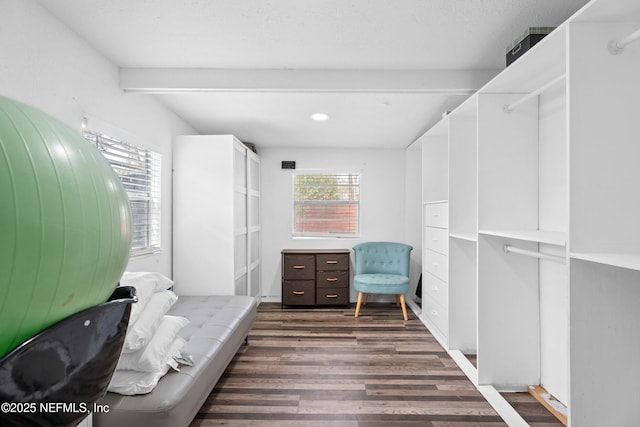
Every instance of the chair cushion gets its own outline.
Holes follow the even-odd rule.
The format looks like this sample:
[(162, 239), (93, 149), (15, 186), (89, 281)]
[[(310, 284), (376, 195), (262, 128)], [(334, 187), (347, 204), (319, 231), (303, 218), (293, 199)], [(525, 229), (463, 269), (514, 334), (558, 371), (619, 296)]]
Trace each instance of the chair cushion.
[(403, 294), (409, 291), (409, 278), (403, 275), (389, 274), (359, 274), (354, 276), (353, 282), (354, 284), (354, 289), (359, 292), (382, 294)]

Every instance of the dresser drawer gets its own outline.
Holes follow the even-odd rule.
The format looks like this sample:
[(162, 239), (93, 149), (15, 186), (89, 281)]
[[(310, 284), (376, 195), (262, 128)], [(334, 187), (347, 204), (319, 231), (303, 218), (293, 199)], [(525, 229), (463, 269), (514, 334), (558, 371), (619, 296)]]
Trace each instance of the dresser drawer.
[(315, 257), (311, 254), (291, 254), (283, 256), (283, 269), (282, 274), (285, 279), (304, 279), (315, 280)]
[(446, 338), (448, 337), (448, 311), (442, 306), (429, 297), (423, 300), (423, 316), (427, 319), (428, 323), (434, 326), (438, 331), (442, 335)]
[(316, 294), (316, 305), (344, 305), (348, 304), (349, 300), (349, 288), (336, 288), (318, 287)]
[(318, 271), (341, 270), (348, 270), (349, 264), (349, 254), (317, 254), (316, 257), (316, 261), (317, 263), (316, 268)]
[(445, 255), (448, 254), (448, 246), (449, 240), (448, 233), (448, 229), (432, 227), (425, 227), (425, 247), (434, 251)]
[(425, 252), (425, 270), (443, 281), (448, 282), (448, 260), (447, 256), (428, 249)]
[(441, 203), (431, 203), (425, 205), (425, 215), (424, 222), (426, 226), (429, 226), (443, 228), (448, 228), (448, 202), (443, 202)]
[(429, 273), (423, 274), (423, 291), (426, 295), (434, 300), (439, 304), (444, 307), (448, 307), (448, 284)]
[(319, 271), (317, 274), (317, 287), (325, 287), (338, 288), (342, 287), (347, 288), (349, 287), (349, 276), (347, 271)]
[(315, 280), (298, 280), (294, 281), (286, 280), (283, 283), (282, 290), (283, 294), (282, 296), (283, 304), (288, 305), (315, 305)]

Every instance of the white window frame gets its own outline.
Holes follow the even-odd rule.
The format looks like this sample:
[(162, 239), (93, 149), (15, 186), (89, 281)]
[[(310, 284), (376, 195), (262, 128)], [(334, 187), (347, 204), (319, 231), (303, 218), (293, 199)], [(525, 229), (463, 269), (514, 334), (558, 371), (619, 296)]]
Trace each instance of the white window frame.
[(132, 216), (132, 244), (130, 257), (158, 253), (161, 249), (161, 226), (162, 222), (161, 213), (161, 154), (145, 148), (134, 145), (100, 133), (85, 130), (82, 133), (84, 138), (94, 145), (105, 157), (120, 178), (127, 193)]
[[(292, 173), (292, 236), (295, 238), (320, 237), (325, 238), (356, 238), (360, 237), (361, 211), (360, 194), (361, 190), (361, 179), (362, 177), (360, 172), (342, 172), (310, 170), (301, 170)], [(348, 221), (355, 221), (355, 230), (351, 232), (337, 231), (327, 231), (323, 232), (315, 231), (304, 231), (298, 229), (299, 219), (299, 209), (305, 205), (312, 206), (329, 206), (348, 205), (356, 205), (356, 218), (348, 217)], [(354, 191), (347, 190), (340, 199), (326, 200), (297, 200), (296, 196), (298, 188), (297, 178), (301, 176), (333, 176), (337, 178), (347, 180), (354, 179), (358, 182), (349, 184), (347, 183), (341, 185), (344, 189), (352, 185)], [(325, 221), (329, 223), (336, 218), (321, 218), (320, 221)], [(353, 197), (344, 198), (349, 194)]]

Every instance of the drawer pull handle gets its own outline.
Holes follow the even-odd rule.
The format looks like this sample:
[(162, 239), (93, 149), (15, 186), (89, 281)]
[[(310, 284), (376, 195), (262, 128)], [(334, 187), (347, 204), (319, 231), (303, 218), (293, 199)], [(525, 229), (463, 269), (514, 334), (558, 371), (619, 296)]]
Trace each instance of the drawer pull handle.
[(433, 238), (432, 241), (434, 242), (438, 242), (438, 239), (437, 238)]
[(303, 291), (293, 291), (292, 293), (295, 295), (303, 295), (306, 293)]
[(326, 281), (331, 282), (339, 281), (338, 280), (338, 278), (336, 278), (330, 277), (332, 278), (327, 278)]
[(339, 296), (336, 294), (330, 294), (326, 295), (326, 298), (336, 298)]
[(330, 261), (326, 261), (326, 264), (338, 264), (338, 261), (332, 260), (328, 260)]
[(306, 267), (303, 265), (294, 265), (293, 268), (296, 269), (303, 269)]

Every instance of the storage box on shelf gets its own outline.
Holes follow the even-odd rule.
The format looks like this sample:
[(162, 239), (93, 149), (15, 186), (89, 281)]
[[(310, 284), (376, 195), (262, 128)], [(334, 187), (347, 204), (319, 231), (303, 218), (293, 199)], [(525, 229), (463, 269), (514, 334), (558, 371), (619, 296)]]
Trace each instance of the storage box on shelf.
[(555, 27), (530, 27), (523, 33), (512, 43), (506, 48), (506, 65), (508, 66), (525, 53), (536, 44), (552, 31)]

